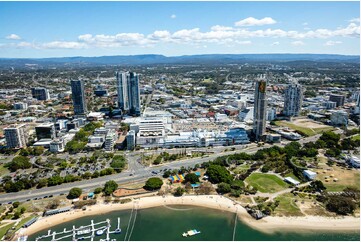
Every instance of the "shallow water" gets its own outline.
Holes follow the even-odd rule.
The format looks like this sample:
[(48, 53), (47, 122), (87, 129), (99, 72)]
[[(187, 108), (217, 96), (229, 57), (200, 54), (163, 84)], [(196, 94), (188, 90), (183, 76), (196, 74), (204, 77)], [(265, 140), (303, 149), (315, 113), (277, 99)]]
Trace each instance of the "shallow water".
[[(91, 219), (97, 222), (110, 218), (112, 226), (111, 230), (115, 229), (117, 225), (117, 218), (120, 217), (120, 226), (123, 232), (117, 235), (112, 234), (110, 238), (124, 241), (125, 236), (131, 240), (146, 240), (150, 241), (155, 240), (166, 240), (170, 241), (179, 240), (191, 241), (202, 240), (233, 240), (233, 236), (235, 221), (235, 214), (229, 212), (206, 208), (186, 206), (165, 206), (139, 210), (136, 215), (136, 220), (133, 227), (133, 219), (127, 229), (131, 212), (130, 210), (113, 212), (106, 214), (89, 217), (85, 217), (55, 226), (49, 229), (53, 231), (62, 232), (64, 228), (71, 229), (74, 224), (77, 227), (90, 224)], [(279, 230), (272, 234), (265, 234), (248, 226), (241, 221), (237, 219), (234, 239), (239, 241), (250, 240), (316, 240), (331, 241), (350, 240), (359, 241), (360, 235), (360, 231), (350, 232), (316, 231), (306, 231), (292, 232)], [(186, 238), (182, 237), (182, 233), (192, 229), (201, 230), (201, 234)], [(29, 237), (29, 240), (34, 240), (38, 236), (47, 234), (49, 230), (44, 230)], [(105, 236), (96, 236), (95, 240), (105, 239)], [(135, 213), (133, 213), (133, 218), (135, 217)], [(71, 241), (71, 238), (66, 239)]]

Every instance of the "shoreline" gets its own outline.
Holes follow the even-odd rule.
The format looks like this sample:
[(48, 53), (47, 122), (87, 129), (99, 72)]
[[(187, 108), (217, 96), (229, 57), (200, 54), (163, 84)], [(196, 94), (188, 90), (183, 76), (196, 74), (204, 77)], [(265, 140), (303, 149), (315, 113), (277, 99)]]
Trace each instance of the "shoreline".
[(83, 211), (80, 209), (68, 212), (41, 218), (28, 228), (19, 230), (19, 235), (30, 235), (40, 231), (62, 223), (68, 222), (83, 217), (104, 214), (114, 211), (131, 209), (134, 207), (140, 209), (171, 205), (178, 205), (197, 206), (237, 213), (239, 219), (247, 225), (254, 229), (258, 230), (265, 233), (271, 233), (283, 231), (317, 231), (321, 230), (334, 231), (360, 231), (360, 218), (349, 216), (335, 218), (315, 216), (295, 217), (275, 217), (269, 216), (259, 220), (252, 218), (242, 206), (225, 197), (218, 195), (200, 195), (196, 196), (185, 196), (181, 197), (167, 196), (156, 196), (136, 198), (131, 202), (123, 204), (98, 204), (87, 207), (87, 210)]

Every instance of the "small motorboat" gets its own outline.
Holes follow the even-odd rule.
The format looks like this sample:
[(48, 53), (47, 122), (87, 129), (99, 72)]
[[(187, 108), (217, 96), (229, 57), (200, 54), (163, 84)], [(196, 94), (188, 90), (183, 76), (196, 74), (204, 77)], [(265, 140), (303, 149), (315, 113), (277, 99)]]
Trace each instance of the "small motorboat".
[(102, 230), (97, 230), (96, 233), (97, 236), (99, 236), (103, 235), (104, 231)]

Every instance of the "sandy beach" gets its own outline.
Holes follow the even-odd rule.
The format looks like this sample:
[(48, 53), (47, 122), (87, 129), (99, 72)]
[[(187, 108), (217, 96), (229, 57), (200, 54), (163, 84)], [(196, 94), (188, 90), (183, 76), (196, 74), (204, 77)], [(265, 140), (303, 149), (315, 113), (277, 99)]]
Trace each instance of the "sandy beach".
[(201, 196), (185, 196), (181, 197), (167, 196), (156, 196), (136, 198), (131, 202), (124, 204), (99, 204), (88, 207), (86, 211), (78, 210), (73, 211), (42, 218), (28, 228), (20, 230), (20, 234), (29, 235), (51, 227), (55, 225), (74, 220), (81, 217), (103, 214), (113, 211), (131, 209), (133, 206), (139, 209), (171, 205), (184, 205), (199, 206), (222, 210), (237, 213), (240, 219), (248, 225), (263, 232), (270, 233), (278, 231), (291, 230), (301, 230), (308, 231), (312, 230), (347, 231), (355, 231), (360, 229), (360, 218), (350, 216), (334, 218), (314, 216), (296, 217), (267, 217), (260, 220), (253, 219), (242, 206), (227, 198), (217, 195), (203, 195)]

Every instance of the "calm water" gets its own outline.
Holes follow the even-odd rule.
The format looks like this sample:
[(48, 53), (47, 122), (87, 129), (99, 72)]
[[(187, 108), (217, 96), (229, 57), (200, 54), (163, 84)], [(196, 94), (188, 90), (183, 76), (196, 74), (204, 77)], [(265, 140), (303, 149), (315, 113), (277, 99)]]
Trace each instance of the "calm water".
[[(166, 207), (161, 207), (139, 210), (137, 214), (132, 234), (131, 231), (131, 225), (128, 231), (128, 236), (131, 232), (130, 240), (169, 240), (167, 241), (180, 240), (188, 241), (195, 240), (232, 240), (235, 219), (235, 215), (231, 213), (206, 208), (183, 206), (170, 206)], [(251, 228), (237, 219), (235, 239), (240, 241), (245, 240), (321, 240), (325, 241), (336, 240), (352, 240), (359, 241), (360, 237), (360, 232), (345, 232), (341, 233), (327, 232), (289, 232), (279, 231), (273, 234), (265, 234)], [(97, 222), (110, 218), (113, 230), (117, 224), (117, 217), (120, 217), (122, 233), (118, 235), (112, 234), (110, 238), (114, 239), (124, 241), (131, 212), (129, 211), (120, 211), (92, 217), (86, 217), (59, 225), (51, 228), (52, 231), (62, 232), (64, 228), (71, 229), (73, 225), (79, 226), (90, 224), (91, 219)], [(185, 238), (181, 236), (183, 232), (191, 229), (201, 230), (201, 234)], [(48, 234), (46, 230), (29, 237), (29, 240), (34, 240), (38, 236)], [(97, 240), (106, 238), (104, 236), (94, 238)], [(71, 238), (66, 239), (71, 241)]]

